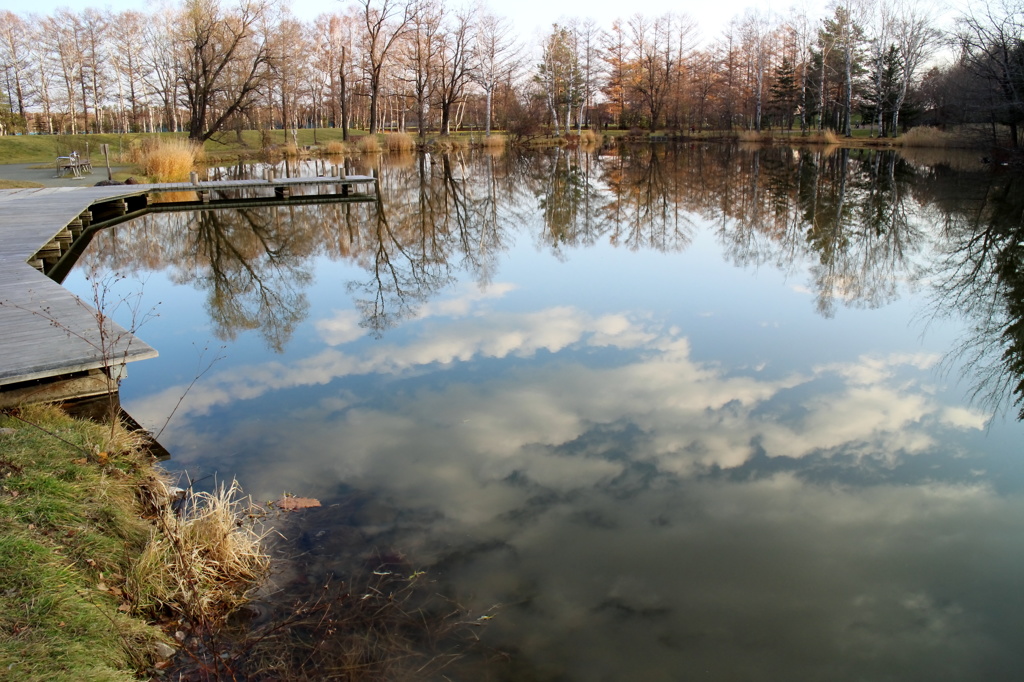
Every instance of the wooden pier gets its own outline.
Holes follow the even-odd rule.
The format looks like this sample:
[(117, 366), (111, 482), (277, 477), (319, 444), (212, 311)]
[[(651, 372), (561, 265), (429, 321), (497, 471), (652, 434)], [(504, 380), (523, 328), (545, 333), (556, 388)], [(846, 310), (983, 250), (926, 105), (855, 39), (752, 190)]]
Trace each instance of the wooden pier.
[(85, 242), (96, 229), (122, 222), (155, 210), (167, 210), (168, 205), (159, 203), (164, 193), (194, 192), (195, 200), (174, 196), (174, 210), (198, 210), (230, 206), (244, 200), (246, 205), (304, 204), (331, 201), (376, 201), (377, 179), (372, 176), (330, 176), (324, 177), (126, 185), (109, 186), (0, 190), (0, 407), (19, 403), (70, 399), (106, 393), (121, 378), (126, 363), (157, 356), (157, 351), (122, 327), (108, 321), (100, 328), (101, 315), (88, 303), (73, 295), (60, 284)]

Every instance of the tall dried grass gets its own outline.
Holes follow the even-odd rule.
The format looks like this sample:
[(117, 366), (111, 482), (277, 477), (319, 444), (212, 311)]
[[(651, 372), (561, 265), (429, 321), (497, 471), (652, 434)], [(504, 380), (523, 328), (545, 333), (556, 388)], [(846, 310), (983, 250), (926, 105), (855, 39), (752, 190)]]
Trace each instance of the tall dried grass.
[(506, 136), (501, 134), (495, 134), (491, 134), (486, 136), (481, 139), (480, 143), (482, 147), (491, 149), (494, 148), (503, 148), (507, 145), (508, 141)]
[(348, 147), (343, 141), (333, 140), (326, 144), (326, 154), (330, 156), (336, 156), (343, 155), (348, 151)]
[(906, 147), (928, 147), (941, 148), (951, 146), (954, 142), (953, 136), (935, 127), (923, 126), (919, 126), (911, 129), (894, 140), (894, 143)]
[(157, 515), (160, 532), (153, 532), (145, 549), (127, 577), (126, 593), (132, 596), (136, 610), (143, 612), (166, 609), (182, 614), (193, 623), (212, 627), (222, 622), (229, 614), (248, 601), (249, 595), (266, 577), (270, 561), (263, 547), (263, 535), (257, 532), (254, 525), (259, 516), (250, 500), (242, 497), (237, 483), (220, 487), (212, 493), (199, 492), (188, 495), (182, 508), (175, 511), (168, 502), (172, 498), (167, 481), (154, 479), (149, 488), (150, 505)]
[(834, 131), (830, 129), (823, 129), (825, 130), (812, 132), (806, 136), (800, 139), (805, 143), (812, 143), (830, 145), (840, 145), (843, 139)]
[(413, 151), (416, 147), (415, 141), (411, 135), (401, 132), (391, 133), (385, 135), (385, 145), (388, 151), (393, 152), (406, 152)]
[(602, 133), (589, 129), (581, 131), (579, 142), (581, 146), (595, 146), (601, 144), (603, 137)]
[(187, 180), (190, 173), (198, 163), (205, 161), (205, 152), (200, 144), (181, 138), (146, 138), (140, 144), (130, 146), (127, 156), (129, 161), (141, 167), (144, 174), (156, 182), (178, 182)]
[(358, 151), (365, 154), (377, 153), (382, 150), (380, 143), (376, 135), (366, 135), (359, 138), (356, 144)]

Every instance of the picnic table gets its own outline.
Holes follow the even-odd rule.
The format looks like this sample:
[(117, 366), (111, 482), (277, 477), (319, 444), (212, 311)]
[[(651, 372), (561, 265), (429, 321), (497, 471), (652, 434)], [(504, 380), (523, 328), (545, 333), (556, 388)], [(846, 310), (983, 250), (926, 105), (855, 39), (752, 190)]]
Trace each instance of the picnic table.
[(57, 177), (62, 177), (70, 173), (75, 177), (80, 177), (84, 173), (92, 173), (92, 167), (90, 159), (81, 157), (77, 153), (72, 151), (70, 155), (57, 157), (56, 162), (56, 171)]

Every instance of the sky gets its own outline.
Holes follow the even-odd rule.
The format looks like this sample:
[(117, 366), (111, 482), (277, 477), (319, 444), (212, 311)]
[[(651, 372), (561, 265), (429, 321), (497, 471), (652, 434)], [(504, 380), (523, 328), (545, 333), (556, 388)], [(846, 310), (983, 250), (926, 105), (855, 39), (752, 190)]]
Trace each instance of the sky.
[[(704, 39), (713, 38), (732, 17), (742, 15), (748, 7), (768, 11), (782, 12), (788, 9), (788, 4), (746, 0), (717, 0), (713, 2), (680, 2), (676, 0), (646, 0), (636, 5), (608, 0), (562, 0), (556, 3), (545, 0), (516, 0), (512, 2), (498, 2), (493, 0), (489, 4), (495, 14), (508, 17), (512, 21), (522, 41), (530, 42), (553, 23), (569, 18), (594, 18), (601, 27), (609, 26), (615, 18), (624, 18), (638, 12), (651, 17), (657, 17), (669, 12), (685, 13), (695, 19)], [(121, 0), (99, 1), (37, 0), (31, 4), (31, 13), (49, 14), (59, 7), (82, 9), (87, 6), (122, 11), (130, 9), (146, 12), (151, 11), (156, 4), (150, 0)], [(298, 18), (309, 21), (319, 14), (345, 8), (348, 3), (342, 0), (283, 0)], [(11, 0), (0, 0), (0, 9), (8, 9), (19, 14), (27, 12)], [(816, 3), (815, 7), (821, 7), (823, 3)]]
[[(823, 17), (832, 0), (691, 0), (685, 3), (678, 0), (645, 0), (635, 5), (614, 0), (562, 0), (558, 3), (547, 0), (514, 0), (507, 2), (496, 0), (481, 0), (496, 15), (506, 17), (511, 21), (520, 41), (529, 47), (537, 44), (553, 23), (563, 23), (569, 19), (594, 19), (600, 28), (608, 28), (615, 19), (627, 19), (637, 12), (653, 19), (671, 12), (688, 15), (695, 20), (698, 31), (695, 44), (705, 45), (717, 38), (730, 20), (741, 17), (749, 10), (786, 16), (793, 9), (799, 9), (814, 21)], [(57, 8), (71, 6), (78, 11), (88, 6), (117, 11), (132, 10), (150, 12), (161, 3), (149, 0), (34, 0), (30, 10), (24, 10), (12, 0), (0, 0), (0, 10), (8, 9), (19, 14), (52, 14)], [(301, 20), (310, 21), (320, 14), (345, 10), (353, 0), (280, 0)], [(937, 20), (939, 28), (951, 29), (954, 16), (979, 0), (915, 0), (924, 4)], [(450, 7), (474, 0), (448, 0)], [(947, 61), (944, 52), (936, 61)], [(233, 0), (221, 0), (227, 5)]]

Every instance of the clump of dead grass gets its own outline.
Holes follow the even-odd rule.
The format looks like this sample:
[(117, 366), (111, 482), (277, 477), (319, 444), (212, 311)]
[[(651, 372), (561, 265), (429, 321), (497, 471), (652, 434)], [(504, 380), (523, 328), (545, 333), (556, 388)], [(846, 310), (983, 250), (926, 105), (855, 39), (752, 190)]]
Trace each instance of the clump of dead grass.
[(954, 141), (953, 136), (937, 128), (928, 126), (919, 126), (911, 129), (894, 140), (894, 143), (906, 147), (923, 147), (944, 148), (952, 145)]
[(601, 144), (603, 140), (603, 136), (602, 133), (590, 129), (581, 131), (579, 142), (580, 146), (596, 146)]
[(345, 142), (338, 140), (332, 140), (327, 143), (326, 148), (326, 154), (330, 156), (336, 156), (343, 155), (349, 150)]
[(824, 129), (820, 131), (814, 131), (799, 139), (803, 143), (831, 145), (838, 145), (842, 143), (842, 139), (834, 130), (828, 129)]
[(397, 132), (384, 135), (386, 149), (391, 152), (406, 152), (413, 151), (416, 147), (415, 140), (409, 134), (402, 132)]
[(178, 182), (187, 180), (190, 173), (196, 165), (205, 161), (205, 152), (201, 145), (185, 138), (153, 137), (140, 140), (130, 146), (125, 155), (128, 161), (140, 167), (145, 175), (156, 182)]
[(160, 502), (172, 498), (167, 480), (154, 479), (150, 492), (158, 518), (157, 528), (152, 532), (144, 550), (127, 577), (127, 593), (134, 596), (136, 607), (142, 611), (167, 610), (184, 615), (193, 623), (212, 628), (223, 622), (226, 617), (249, 600), (250, 592), (261, 584), (268, 572), (270, 560), (263, 547), (263, 534), (257, 531), (256, 523), (263, 516), (249, 498), (243, 497), (236, 482), (209, 492), (195, 492), (187, 496), (179, 508)]
[(364, 135), (357, 140), (356, 146), (359, 152), (366, 154), (379, 153), (382, 149), (379, 141), (376, 135)]

